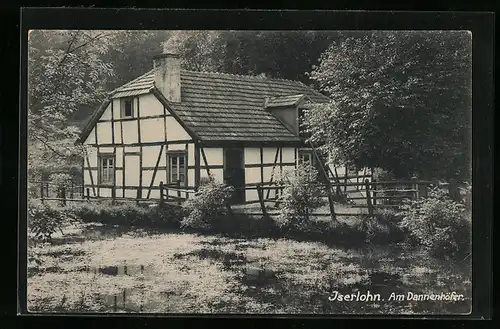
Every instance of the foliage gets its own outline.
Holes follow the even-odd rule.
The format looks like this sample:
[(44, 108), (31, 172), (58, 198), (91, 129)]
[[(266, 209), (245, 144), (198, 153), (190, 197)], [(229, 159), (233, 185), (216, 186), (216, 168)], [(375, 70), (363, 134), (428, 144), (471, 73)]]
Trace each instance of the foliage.
[(227, 210), (226, 206), (233, 194), (234, 188), (223, 183), (220, 183), (214, 180), (210, 180), (210, 182), (200, 186), (198, 192), (191, 198), (190, 198), (183, 203), (183, 208), (187, 215), (183, 219), (181, 223), (181, 227), (186, 227), (206, 229), (217, 227), (219, 222), (227, 215)]
[(313, 69), (310, 76), (317, 86), (331, 97), (332, 102), (319, 105), (312, 104), (305, 114), (305, 125), (311, 134), (313, 141), (323, 142), (325, 149), (331, 150), (334, 163), (347, 163), (359, 167), (379, 167), (390, 171), (398, 177), (410, 177), (414, 175), (424, 179), (454, 177), (464, 181), (470, 176), (470, 150), (471, 76), (471, 38), (468, 32), (385, 32), (378, 32), (346, 35), (335, 40), (321, 57), (320, 64)]
[(31, 201), (28, 205), (28, 235), (33, 241), (50, 242), (54, 233), (61, 231), (62, 226), (74, 218), (66, 211), (62, 209), (38, 202)]
[(130, 81), (147, 72), (153, 68), (153, 56), (162, 52), (162, 43), (171, 36), (171, 31), (139, 30), (125, 30), (121, 31), (115, 31), (114, 36), (108, 41), (112, 46), (100, 57), (105, 61), (113, 64), (114, 75), (106, 79), (106, 89), (112, 90)]
[(30, 32), (28, 48), (28, 107), (28, 171), (30, 179), (39, 180), (44, 171), (49, 171), (73, 164), (80, 164), (81, 147), (73, 145), (79, 133), (78, 128), (68, 123), (68, 118), (83, 106), (93, 106), (101, 101), (105, 96), (103, 85), (106, 78), (113, 75), (113, 70), (111, 65), (101, 60), (100, 56), (108, 47), (107, 39), (112, 36), (113, 32), (106, 31), (58, 30), (35, 30)]
[(370, 243), (383, 244), (398, 242), (402, 242), (406, 236), (399, 226), (401, 221), (401, 217), (398, 213), (391, 209), (376, 209), (372, 216), (366, 215), (360, 216), (358, 223), (354, 228), (364, 235), (366, 241)]
[(144, 227), (154, 227), (158, 228), (165, 227), (176, 227), (181, 217), (180, 212), (173, 207), (166, 205), (161, 207), (156, 205), (146, 206), (128, 202), (125, 203), (111, 204), (107, 202), (83, 202), (76, 204), (72, 204), (67, 207), (68, 211), (75, 217), (80, 219), (84, 222), (96, 222), (105, 224)]
[(299, 80), (308, 82), (305, 72), (309, 71), (320, 55), (328, 46), (331, 40), (335, 39), (338, 33), (334, 32), (306, 31), (185, 31), (173, 31), (164, 44), (164, 51), (176, 51), (181, 55), (182, 65), (185, 69), (223, 72), (237, 74), (247, 74)]
[(429, 193), (428, 197), (420, 200), (411, 200), (404, 203), (401, 213), (402, 218), (400, 227), (408, 232), (410, 237), (410, 242), (417, 243), (423, 245), (428, 251), (437, 256), (446, 257), (452, 257), (459, 253), (467, 251), (470, 247), (471, 237), (471, 219), (463, 204), (452, 200), (445, 189), (433, 188)]
[(285, 177), (285, 187), (280, 198), (280, 205), (281, 211), (277, 218), (277, 222), (280, 227), (283, 227), (301, 230), (305, 229), (310, 223), (310, 218), (309, 214), (316, 208), (321, 207), (324, 203), (324, 190), (322, 184), (317, 181), (318, 173), (316, 169), (307, 164), (300, 164), (294, 171), (290, 172)]
[(54, 173), (50, 175), (50, 182), (54, 184), (58, 187), (60, 188), (64, 187), (68, 187), (70, 186), (72, 181), (72, 177), (70, 174), (64, 173)]

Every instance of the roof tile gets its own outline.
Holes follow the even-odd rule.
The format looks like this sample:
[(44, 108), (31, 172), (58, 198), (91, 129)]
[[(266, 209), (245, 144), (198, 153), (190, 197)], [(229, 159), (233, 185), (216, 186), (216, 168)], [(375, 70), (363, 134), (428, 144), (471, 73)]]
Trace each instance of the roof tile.
[[(301, 100), (306, 97), (314, 102), (327, 102), (328, 98), (315, 90), (298, 81), (221, 73), (200, 72), (181, 70), (181, 102), (168, 104), (178, 117), (203, 140), (260, 141), (295, 141), (299, 139), (264, 108), (267, 97), (267, 107), (280, 106), (294, 106)], [(137, 95), (149, 92), (154, 86), (154, 69), (110, 92), (112, 98)]]

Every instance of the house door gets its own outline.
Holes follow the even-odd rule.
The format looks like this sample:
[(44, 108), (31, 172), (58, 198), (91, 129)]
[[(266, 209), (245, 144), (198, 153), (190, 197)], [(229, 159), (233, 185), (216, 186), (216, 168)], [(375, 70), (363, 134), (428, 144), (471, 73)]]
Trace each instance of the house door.
[(126, 153), (124, 159), (125, 160), (124, 167), (124, 179), (125, 177), (124, 186), (124, 197), (133, 198), (140, 198), (139, 192), (140, 192), (138, 188), (140, 184), (140, 155), (133, 153)]
[[(232, 186), (238, 188), (244, 187), (245, 183), (245, 178), (243, 148), (231, 148), (225, 150), (224, 163), (224, 180), (227, 184)], [(236, 189), (234, 193), (233, 197), (231, 201), (232, 204), (239, 204), (245, 201), (245, 189)]]

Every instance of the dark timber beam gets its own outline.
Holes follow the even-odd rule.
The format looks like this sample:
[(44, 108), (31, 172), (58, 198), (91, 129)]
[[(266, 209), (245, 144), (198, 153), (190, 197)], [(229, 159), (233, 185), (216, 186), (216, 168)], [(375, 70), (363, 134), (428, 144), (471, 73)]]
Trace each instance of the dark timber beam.
[[(195, 180), (194, 184), (196, 188), (198, 188), (200, 184), (201, 169), (200, 166), (201, 166), (200, 161), (200, 146), (198, 142), (195, 143), (194, 155), (194, 159), (195, 165), (194, 163), (195, 176)], [(188, 166), (187, 166), (188, 168), (190, 167)]]

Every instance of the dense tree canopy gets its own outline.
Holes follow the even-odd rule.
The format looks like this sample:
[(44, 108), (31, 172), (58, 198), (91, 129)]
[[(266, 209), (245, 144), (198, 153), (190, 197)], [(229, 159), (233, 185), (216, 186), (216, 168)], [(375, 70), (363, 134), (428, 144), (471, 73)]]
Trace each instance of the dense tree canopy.
[(255, 75), (264, 74), (271, 77), (298, 80), (305, 82), (309, 80), (306, 75), (317, 61), (320, 55), (340, 33), (334, 32), (308, 31), (173, 31), (170, 37), (165, 44), (165, 50), (179, 52), (183, 61), (183, 68), (194, 70), (216, 71), (237, 74), (250, 74)]
[(113, 32), (97, 31), (34, 31), (30, 32), (28, 62), (28, 164), (31, 177), (39, 175), (41, 171), (57, 167), (61, 168), (71, 163), (80, 152), (72, 145), (78, 134), (78, 129), (67, 123), (68, 117), (82, 106), (89, 104), (95, 104), (102, 100), (105, 95), (103, 85), (108, 77), (113, 75), (112, 66), (101, 59), (100, 55), (105, 52), (108, 44), (106, 40), (112, 37)]
[(306, 113), (306, 121), (314, 140), (323, 142), (326, 150), (333, 151), (333, 159), (338, 163), (350, 163), (360, 167), (379, 167), (390, 171), (401, 178), (416, 175), (422, 178), (452, 178), (467, 179), (470, 174), (470, 129), (471, 103), (471, 38), (467, 32), (378, 32), (374, 33), (343, 36), (333, 42), (321, 58), (320, 63), (310, 74), (311, 79), (332, 98), (331, 104), (313, 107)]

